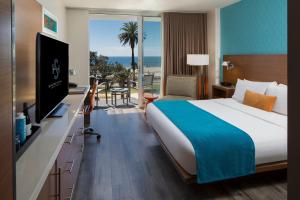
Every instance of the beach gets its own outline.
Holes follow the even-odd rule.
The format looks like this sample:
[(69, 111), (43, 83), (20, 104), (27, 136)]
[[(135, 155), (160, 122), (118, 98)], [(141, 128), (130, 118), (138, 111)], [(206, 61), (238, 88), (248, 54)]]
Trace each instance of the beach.
[[(155, 81), (159, 79), (160, 81), (161, 75), (161, 67), (144, 67), (144, 74), (154, 74), (154, 80), (155, 78), (154, 82)], [(137, 68), (135, 71), (136, 77), (138, 77), (139, 71)], [(130, 69), (131, 71), (133, 70), (131, 69)]]
[(161, 67), (144, 67), (144, 74), (154, 74), (155, 78), (160, 77), (161, 77)]

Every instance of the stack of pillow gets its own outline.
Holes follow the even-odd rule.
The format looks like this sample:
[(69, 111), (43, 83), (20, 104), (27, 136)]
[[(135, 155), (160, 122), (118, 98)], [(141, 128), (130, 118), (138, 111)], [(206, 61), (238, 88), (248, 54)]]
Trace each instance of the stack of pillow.
[(235, 90), (234, 94), (232, 98), (246, 105), (261, 109), (270, 112), (272, 111), (283, 115), (287, 115), (287, 86), (282, 84), (277, 84), (277, 82), (258, 82), (246, 80), (242, 80), (238, 79)]

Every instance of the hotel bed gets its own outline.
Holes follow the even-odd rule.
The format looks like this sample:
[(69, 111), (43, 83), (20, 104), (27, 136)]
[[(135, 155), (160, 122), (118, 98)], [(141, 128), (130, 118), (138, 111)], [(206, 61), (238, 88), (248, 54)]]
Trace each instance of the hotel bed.
[[(256, 171), (259, 171), (258, 166), (266, 167), (264, 171), (286, 167), (287, 153), (287, 116), (275, 113), (276, 112), (268, 112), (245, 105), (231, 98), (226, 99), (194, 100), (188, 102), (204, 110), (247, 133), (253, 141), (255, 148), (255, 157)], [(189, 140), (181, 130), (173, 124), (173, 122), (159, 109), (153, 104), (149, 104), (146, 110), (147, 120), (150, 125), (154, 128), (162, 144), (162, 145), (170, 156), (185, 179), (189, 179), (196, 175), (196, 161), (194, 148)], [(271, 164), (275, 164), (269, 169), (267, 164)]]
[[(287, 84), (287, 55), (223, 55), (223, 61), (229, 61), (234, 64), (234, 68), (230, 70), (223, 69), (223, 81), (236, 85), (235, 92), (232, 98), (204, 100), (192, 100), (179, 103), (166, 103), (160, 102), (149, 104), (146, 110), (147, 121), (153, 127), (162, 147), (171, 159), (179, 173), (185, 181), (191, 182), (205, 183), (239, 177), (251, 174), (287, 168), (287, 86), (282, 84)], [(243, 104), (245, 99), (246, 90), (264, 95), (276, 96), (275, 104), (271, 112), (263, 111), (269, 109), (260, 109)], [(255, 101), (263, 102), (255, 98)]]

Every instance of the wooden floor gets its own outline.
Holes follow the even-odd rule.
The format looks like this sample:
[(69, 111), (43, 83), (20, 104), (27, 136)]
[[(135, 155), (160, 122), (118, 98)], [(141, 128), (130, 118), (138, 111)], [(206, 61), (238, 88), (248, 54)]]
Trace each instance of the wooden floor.
[(74, 196), (74, 200), (165, 200), (188, 200), (193, 199), (202, 200), (206, 199), (231, 200), (278, 200), (287, 199), (287, 190), (286, 171), (281, 171), (251, 176), (234, 180), (205, 185), (187, 184), (182, 181), (171, 162), (161, 147), (153, 134), (153, 130), (146, 124), (143, 114), (138, 109), (133, 108), (129, 109), (112, 109), (107, 112), (100, 110), (94, 110), (91, 122), (93, 127), (102, 134), (101, 144), (96, 143), (96, 139), (92, 136), (86, 138), (84, 155), (77, 186)]

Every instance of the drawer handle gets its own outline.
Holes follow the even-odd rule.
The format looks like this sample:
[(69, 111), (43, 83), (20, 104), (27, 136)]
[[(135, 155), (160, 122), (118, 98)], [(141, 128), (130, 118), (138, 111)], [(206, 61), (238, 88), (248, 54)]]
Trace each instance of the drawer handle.
[(67, 188), (71, 190), (71, 191), (70, 195), (65, 198), (65, 200), (71, 200), (73, 195), (74, 189), (74, 185), (73, 183), (72, 187)]
[(73, 161), (69, 161), (65, 163), (71, 164), (69, 169), (66, 169), (65, 172), (70, 172), (68, 173), (72, 174), (72, 171), (74, 166), (75, 160), (71, 160)]
[(67, 141), (64, 142), (68, 144), (72, 144), (72, 143), (74, 136), (74, 132), (70, 137), (70, 135), (66, 137), (71, 139)]

